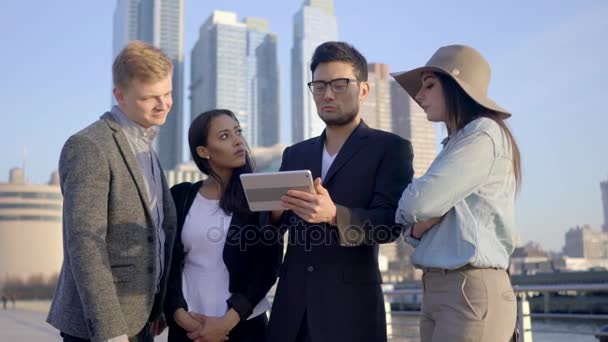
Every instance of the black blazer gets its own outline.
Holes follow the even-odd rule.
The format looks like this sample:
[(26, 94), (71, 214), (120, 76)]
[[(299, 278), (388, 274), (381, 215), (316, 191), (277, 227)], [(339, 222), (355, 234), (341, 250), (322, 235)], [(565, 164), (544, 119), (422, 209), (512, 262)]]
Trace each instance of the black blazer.
[[(333, 162), (323, 182), (338, 209), (337, 226), (308, 224), (290, 211), (284, 214), (281, 228), (289, 231), (289, 242), (287, 252), (279, 274), (279, 281), (269, 323), (269, 342), (294, 342), (305, 312), (312, 341), (317, 342), (343, 341), (356, 342), (383, 341), (387, 340), (384, 304), (381, 288), (381, 276), (378, 265), (378, 244), (391, 242), (398, 238), (402, 228), (394, 223), (395, 212), (401, 195), (413, 176), (411, 143), (396, 135), (370, 128), (362, 121), (346, 141)], [(281, 170), (310, 169), (314, 178), (321, 176), (322, 155), (325, 137), (325, 132), (321, 136), (304, 141), (286, 149), (283, 154)], [(348, 235), (351, 241), (344, 241)]]
[[(229, 273), (229, 291), (233, 294), (227, 301), (229, 307), (237, 311), (242, 321), (246, 320), (256, 306), (268, 292), (277, 279), (278, 271), (282, 256), (282, 249), (276, 228), (268, 225), (269, 213), (263, 213), (233, 214), (223, 251), (223, 258)], [(173, 320), (173, 314), (179, 307), (189, 310), (182, 291), (182, 274), (185, 255), (181, 235), (185, 219), (203, 182), (191, 183), (186, 183), (175, 185), (171, 189), (177, 212), (177, 229), (173, 254), (172, 265), (165, 304), (165, 315), (170, 328), (181, 329)]]

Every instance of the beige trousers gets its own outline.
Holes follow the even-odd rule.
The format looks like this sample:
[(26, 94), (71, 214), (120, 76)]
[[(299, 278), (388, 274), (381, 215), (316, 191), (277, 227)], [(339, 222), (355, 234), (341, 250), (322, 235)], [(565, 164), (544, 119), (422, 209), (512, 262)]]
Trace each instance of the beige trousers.
[(424, 269), (423, 280), (424, 293), (420, 328), (421, 342), (506, 342), (510, 340), (516, 324), (516, 299), (508, 276), (505, 270), (499, 269), (480, 269), (466, 266), (457, 270), (447, 271), (436, 269)]

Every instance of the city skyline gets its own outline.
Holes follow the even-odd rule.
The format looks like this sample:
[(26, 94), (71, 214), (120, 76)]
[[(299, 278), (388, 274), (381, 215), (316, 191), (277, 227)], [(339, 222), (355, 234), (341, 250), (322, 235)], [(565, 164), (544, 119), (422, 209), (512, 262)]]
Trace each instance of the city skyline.
[[(340, 30), (340, 39), (354, 44), (371, 63), (385, 63), (395, 72), (422, 65), (439, 46), (454, 43), (463, 43), (476, 47), (491, 62), (493, 73), (489, 95), (515, 114), (509, 121), (522, 151), (524, 173), (522, 188), (516, 206), (516, 229), (523, 241), (535, 240), (554, 250), (560, 249), (563, 234), (571, 227), (587, 223), (598, 228), (604, 222), (599, 182), (608, 179), (608, 160), (593, 155), (607, 149), (608, 142), (602, 138), (608, 120), (602, 101), (606, 87), (603, 81), (608, 75), (604, 60), (608, 59), (608, 46), (602, 43), (608, 33), (608, 4), (602, 1), (584, 1), (557, 5), (547, 0), (528, 2), (455, 4), (433, 1), (424, 3), (398, 3), (386, 0), (377, 0), (372, 7), (365, 2), (336, 0), (334, 8)], [(60, 149), (67, 137), (94, 121), (109, 107), (108, 95), (111, 82), (112, 21), (115, 2), (74, 3), (61, 0), (51, 3), (26, 0), (8, 4), (0, 16), (0, 32), (6, 53), (0, 57), (0, 63), (6, 70), (2, 79), (4, 114), (9, 128), (0, 138), (3, 153), (0, 158), (0, 171), (22, 164), (25, 158), (31, 181), (42, 182), (56, 166)], [(197, 38), (200, 26), (214, 9), (267, 18), (271, 31), (277, 33), (281, 91), (281, 143), (291, 141), (290, 50), (293, 45), (293, 15), (303, 6), (301, 1), (261, 1), (211, 0), (204, 2), (184, 0), (184, 49), (189, 52)], [(189, 84), (189, 53), (185, 57), (185, 85)], [(445, 137), (445, 130), (438, 127), (437, 141)], [(534, 14), (540, 12), (548, 14), (540, 19)], [(0, 173), (0, 180), (5, 180), (7, 175)]]
[(276, 35), (268, 30), (267, 19), (255, 17), (247, 17), (242, 21), (237, 20), (237, 13), (215, 10), (200, 27), (199, 38), (192, 49), (191, 58), (191, 81), (190, 86), (191, 120), (200, 113), (216, 108), (226, 108), (234, 112), (242, 127), (245, 138), (252, 147), (273, 145), (279, 143), (279, 96), (278, 69), (276, 51)]
[[(28, 182), (26, 170), (21, 167), (14, 167), (9, 170), (9, 180), (5, 182), (0, 181), (0, 212), (0, 222), (7, 222), (12, 226), (21, 226), (33, 222), (61, 222), (62, 217), (61, 206), (60, 177), (58, 171), (52, 171), (48, 181), (39, 183)], [(538, 251), (546, 251), (555, 256), (589, 259), (608, 259), (608, 232), (603, 231), (600, 227), (591, 227), (588, 223), (568, 228), (563, 237), (563, 242), (559, 249), (546, 249), (542, 242), (531, 240), (521, 241), (516, 233), (514, 237), (514, 248), (519, 249), (525, 249), (532, 248)], [(172, 169), (163, 170), (169, 187), (182, 182), (195, 182), (205, 178), (192, 160), (181, 163)], [(395, 243), (380, 245), (380, 253), (387, 258), (388, 263), (395, 263), (394, 267), (404, 267), (408, 269), (412, 267), (409, 263), (409, 254), (412, 250), (402, 239)], [(262, 169), (267, 169), (280, 160), (284, 146), (275, 145), (271, 147), (255, 147), (251, 150), (257, 158), (258, 164)], [(20, 199), (34, 199), (53, 200), (55, 204), (39, 203), (24, 203)], [(48, 190), (52, 190), (54, 195), (47, 194)], [(34, 193), (39, 190), (43, 190), (42, 194)], [(608, 184), (608, 180), (600, 185)], [(275, 164), (274, 169), (279, 167)]]
[(249, 119), (247, 95), (247, 65), (246, 61), (247, 51), (247, 43), (246, 39), (247, 27), (245, 23), (238, 21), (236, 13), (221, 11), (214, 11), (201, 26), (198, 39), (192, 49), (191, 58), (191, 80), (190, 87), (191, 113), (191, 121), (198, 114), (214, 108), (226, 108), (234, 112), (244, 130), (244, 134), (247, 140), (251, 140), (251, 133), (249, 129)]

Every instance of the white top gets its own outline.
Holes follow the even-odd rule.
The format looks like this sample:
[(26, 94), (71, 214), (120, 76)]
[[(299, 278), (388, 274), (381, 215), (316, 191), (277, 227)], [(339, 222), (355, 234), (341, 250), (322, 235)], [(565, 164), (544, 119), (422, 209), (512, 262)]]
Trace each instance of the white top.
[(322, 166), (322, 175), (321, 179), (324, 181), (328, 171), (336, 157), (338, 153), (334, 154), (333, 156), (328, 153), (326, 146), (325, 145), (323, 149)]
[[(229, 273), (223, 259), (223, 251), (232, 216), (225, 213), (219, 206), (219, 200), (208, 199), (198, 193), (186, 217), (181, 236), (185, 254), (182, 278), (182, 290), (189, 310), (208, 316), (223, 316), (228, 310), (227, 300), (233, 295), (229, 292)], [(255, 317), (269, 309), (270, 304), (265, 297), (254, 309), (252, 314), (248, 319)]]

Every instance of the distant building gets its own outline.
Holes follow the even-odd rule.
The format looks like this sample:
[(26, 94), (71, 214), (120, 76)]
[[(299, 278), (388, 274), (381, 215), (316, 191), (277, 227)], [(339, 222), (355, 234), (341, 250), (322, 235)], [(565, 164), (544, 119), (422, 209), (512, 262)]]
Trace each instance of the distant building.
[(603, 205), (604, 223), (602, 228), (603, 232), (604, 232), (608, 233), (608, 180), (605, 181), (600, 183), (600, 189), (601, 187)]
[(588, 225), (583, 225), (585, 226), (572, 228), (565, 234), (565, 239), (564, 254), (569, 257), (576, 258), (597, 259), (608, 258), (608, 233), (594, 230)]
[(161, 49), (171, 58), (173, 65), (172, 92), (173, 104), (164, 125), (160, 127), (158, 136), (155, 140), (155, 149), (164, 169), (172, 169), (182, 161), (182, 144), (184, 117), (184, 0), (140, 0), (138, 12), (138, 39), (143, 40)]
[(249, 125), (250, 117), (248, 110), (247, 51), (247, 27), (245, 23), (238, 22), (236, 13), (220, 11), (214, 11), (199, 28), (199, 37), (191, 51), (191, 82), (190, 89), (191, 111), (191, 120), (195, 119), (199, 114), (210, 109), (221, 108), (229, 109), (235, 113), (244, 131), (246, 141), (251, 141), (252, 137)]
[(318, 116), (316, 107), (311, 94), (306, 84), (313, 79), (310, 69), (310, 63), (315, 49), (324, 42), (338, 40), (338, 30), (337, 19), (334, 13), (334, 0), (305, 0), (300, 10), (294, 15), (293, 44), (291, 51), (291, 72), (292, 124), (292, 142), (296, 143), (320, 135), (325, 127), (324, 123)]
[(114, 13), (113, 44), (112, 59), (114, 59), (129, 41), (138, 39), (138, 12), (139, 0), (117, 0)]
[(575, 258), (563, 257), (554, 262), (556, 268), (565, 271), (578, 271), (601, 270), (608, 270), (608, 259), (597, 259)]
[(523, 246), (515, 248), (511, 256), (511, 274), (532, 274), (540, 271), (547, 272), (553, 271), (553, 266), (550, 261), (552, 260), (548, 252), (542, 249), (540, 245), (534, 242), (530, 242)]
[(408, 140), (412, 143), (414, 155), (414, 160), (413, 164), (415, 177), (420, 177), (427, 171), (436, 156), (436, 136), (435, 129), (432, 123), (427, 120), (425, 112), (403, 89), (397, 82), (393, 80), (390, 87), (391, 97), (392, 127), (392, 132)]
[(581, 258), (559, 257), (560, 258), (547, 259), (539, 258), (535, 260), (531, 259), (528, 260), (524, 263), (514, 263), (511, 268), (512, 274), (521, 274), (532, 275), (542, 273), (565, 272), (575, 272), (595, 270), (608, 270), (608, 259), (589, 259)]
[(247, 142), (252, 146), (259, 147), (268, 147), (279, 143), (280, 126), (279, 85), (279, 70), (277, 50), (277, 35), (269, 31), (269, 22), (264, 18), (248, 17), (244, 19), (247, 28), (247, 44), (248, 110), (250, 114), (249, 126), (251, 131), (251, 140)]
[(545, 258), (549, 257), (549, 253), (543, 249), (538, 243), (530, 241), (525, 245), (520, 247), (516, 247), (513, 252), (511, 258), (522, 258), (541, 257)]
[[(113, 19), (113, 39), (112, 62), (129, 41), (138, 40), (138, 16), (139, 0), (117, 0)], [(117, 103), (113, 94), (111, 94), (111, 105), (116, 105)]]
[(375, 63), (370, 63), (368, 66), (368, 81), (370, 88), (369, 95), (362, 105), (361, 112), (361, 117), (370, 127), (381, 130), (392, 132), (392, 119), (391, 96), (391, 83), (389, 73), (389, 66), (385, 64)]
[(0, 283), (9, 278), (19, 278), (24, 279), (34, 275), (41, 275), (47, 277), (59, 273), (63, 258), (62, 231), (62, 197), (59, 184), (59, 177), (56, 172), (52, 174), (48, 184), (30, 184), (26, 182), (24, 169), (15, 168), (10, 171), (9, 183), (0, 183)]
[(419, 280), (421, 279), (422, 271), (414, 267), (411, 262), (411, 255), (414, 251), (413, 247), (406, 243), (403, 238), (399, 238), (395, 242), (387, 244), (380, 244), (379, 254), (386, 262), (386, 268), (381, 270), (382, 278), (385, 283), (396, 283)]
[(169, 187), (183, 182), (187, 182), (194, 183), (198, 181), (206, 178), (206, 176), (200, 172), (196, 165), (193, 161), (188, 161), (190, 162), (185, 162), (178, 165), (174, 169), (170, 170), (165, 170), (165, 176)]
[(269, 31), (268, 21), (262, 18), (248, 17), (242, 22), (238, 21), (236, 12), (214, 11), (200, 28), (199, 37), (192, 50), (191, 59), (191, 112), (192, 120), (202, 112), (217, 108), (227, 108), (235, 113), (243, 130), (245, 138), (251, 146), (271, 146), (279, 142), (279, 71), (277, 57), (277, 35)]

